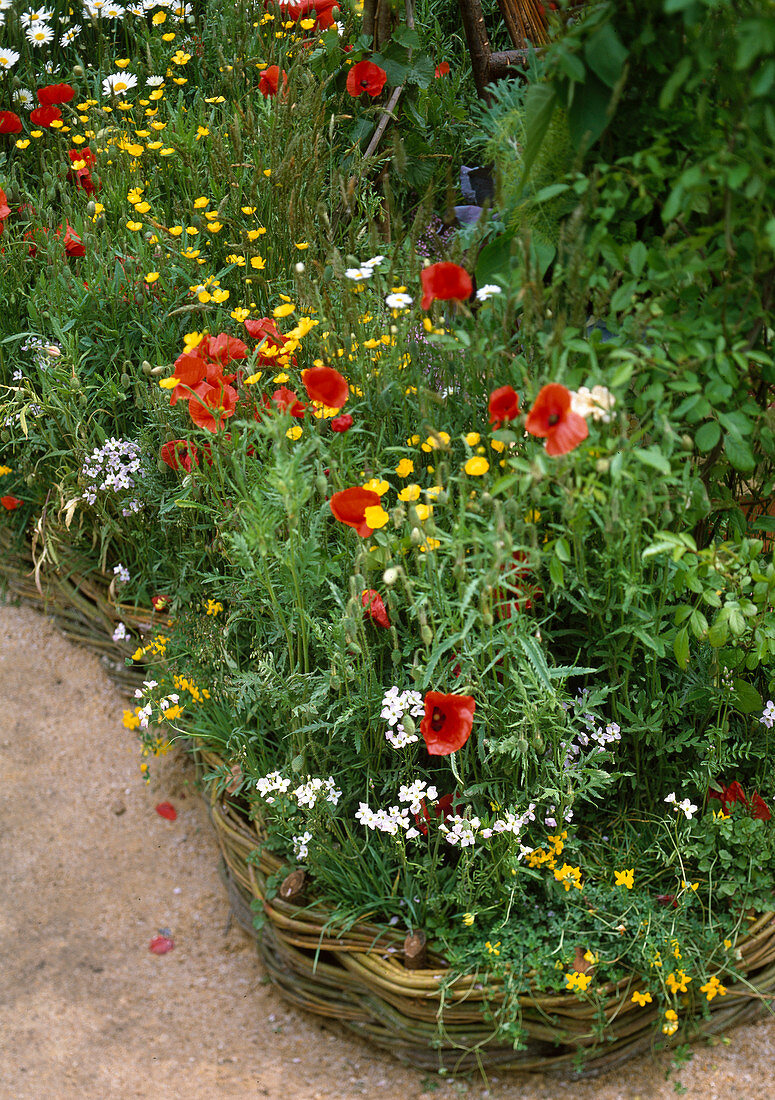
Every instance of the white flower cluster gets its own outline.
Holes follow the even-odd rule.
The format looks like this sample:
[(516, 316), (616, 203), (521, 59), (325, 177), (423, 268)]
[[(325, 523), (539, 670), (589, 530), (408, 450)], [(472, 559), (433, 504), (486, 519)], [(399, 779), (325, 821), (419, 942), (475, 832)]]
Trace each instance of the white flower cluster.
[(407, 308), (413, 303), (413, 298), (405, 292), (398, 291), (394, 291), (385, 298), (386, 305), (392, 310), (398, 310)]
[(445, 836), (445, 840), (452, 846), (469, 847), (475, 844), (477, 832), (481, 829), (481, 821), (477, 816), (468, 819), (459, 815), (453, 815), (439, 824), (439, 831)]
[(591, 415), (594, 421), (610, 422), (612, 418), (612, 410), (615, 404), (615, 398), (607, 388), (601, 385), (597, 385), (590, 389), (583, 386), (577, 391), (571, 395), (571, 410), (586, 419)]
[(395, 748), (402, 748), (418, 741), (418, 736), (412, 731), (407, 731), (404, 725), (406, 715), (413, 719), (424, 715), (424, 704), (421, 694), (416, 691), (400, 691), (397, 687), (393, 686), (385, 692), (382, 702), (382, 708), (380, 716), (387, 721), (390, 728), (385, 733), (386, 739)]
[(259, 779), (256, 784), (258, 792), (263, 799), (269, 804), (275, 803), (275, 799), (273, 796), (274, 792), (286, 794), (290, 786), (290, 780), (282, 777), (278, 771), (274, 771)]
[(771, 729), (775, 723), (775, 701), (769, 699), (760, 718), (760, 723)]
[[(139, 719), (141, 728), (147, 729), (153, 712), (153, 701), (148, 701), (145, 706), (140, 709), (136, 712)], [(160, 719), (164, 716), (164, 712), (171, 707), (179, 702), (179, 694), (174, 693), (163, 698), (158, 704), (158, 708)], [(154, 680), (144, 681), (142, 688), (137, 688), (134, 693), (135, 698), (139, 700), (144, 698), (146, 694), (158, 686), (158, 682)]]
[(691, 820), (698, 809), (697, 805), (692, 804), (690, 800), (686, 798), (680, 801), (677, 801), (675, 793), (671, 792), (664, 800), (667, 804), (672, 805), (675, 812), (683, 811), (686, 820)]
[(299, 859), (305, 859), (308, 855), (308, 843), (312, 839), (312, 835), (309, 831), (305, 831), (302, 835), (292, 837), (293, 848), (295, 856)]
[(130, 579), (130, 574), (128, 568), (120, 563), (115, 566), (113, 570), (118, 582), (123, 583), (128, 583)]
[[(117, 494), (135, 490), (141, 470), (141, 457), (140, 444), (134, 441), (110, 438), (100, 447), (95, 449), (84, 462), (81, 473), (87, 484), (82, 498), (91, 506), (96, 502), (98, 492), (113, 493)], [(122, 509), (122, 515), (127, 516), (142, 510), (141, 502), (133, 496)]]
[(364, 281), (370, 278), (373, 274), (375, 269), (384, 261), (385, 257), (380, 254), (366, 261), (354, 268), (348, 268), (345, 272), (346, 278), (356, 282)]
[(336, 787), (334, 778), (331, 776), (327, 779), (309, 777), (306, 783), (296, 788), (292, 793), (300, 807), (313, 808), (320, 797), (325, 793), (325, 800), (336, 806), (343, 792)]
[(117, 642), (127, 640), (130, 636), (125, 624), (123, 622), (119, 622), (114, 629), (112, 636), (112, 641)]
[(421, 803), (425, 799), (435, 802), (439, 796), (435, 786), (428, 786), (424, 780), (415, 780), (411, 785), (401, 785), (398, 796), (399, 802), (409, 805), (410, 812), (414, 814), (419, 814), (421, 810)]
[(372, 810), (367, 803), (361, 802), (355, 817), (363, 826), (373, 831), (377, 830), (396, 837), (402, 829), (404, 831), (407, 839), (414, 839), (420, 835), (419, 830), (412, 825), (409, 815), (411, 810), (407, 807), (402, 808), (397, 805), (391, 807), (387, 810), (382, 809)]
[(535, 803), (530, 803), (527, 809), (522, 814), (516, 814), (510, 811), (506, 811), (505, 817), (496, 819), (491, 825), (480, 830), (480, 835), (487, 840), (494, 834), (511, 833), (518, 838), (526, 824), (535, 821)]

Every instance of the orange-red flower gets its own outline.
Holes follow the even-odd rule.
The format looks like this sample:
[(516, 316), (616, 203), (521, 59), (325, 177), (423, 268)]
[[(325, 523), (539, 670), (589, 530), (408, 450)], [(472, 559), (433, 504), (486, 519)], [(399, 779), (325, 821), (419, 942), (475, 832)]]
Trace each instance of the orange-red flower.
[(208, 335), (197, 350), (201, 349), (201, 353), (225, 366), (231, 361), (244, 359), (248, 358), (248, 350), (244, 342), (223, 332), (214, 337)]
[(70, 102), (74, 97), (75, 93), (73, 88), (68, 83), (61, 83), (40, 88), (37, 92), (37, 97), (40, 104), (43, 107)]
[(339, 0), (291, 0), (285, 3), (281, 1), (281, 7), (289, 19), (297, 20), (315, 17), (317, 27), (323, 30), (328, 29), (334, 24), (333, 8), (340, 8)]
[(178, 439), (167, 442), (161, 447), (160, 454), (161, 460), (174, 470), (183, 468), (186, 472), (190, 472), (192, 464), (198, 465), (197, 448), (186, 440)]
[(46, 128), (50, 128), (53, 121), (57, 121), (63, 118), (57, 106), (42, 106), (35, 109), (30, 112), (30, 120), (34, 125)]
[(206, 430), (214, 433), (223, 427), (225, 419), (229, 418), (234, 415), (237, 399), (237, 392), (229, 385), (212, 385), (202, 382), (191, 396), (188, 403), (189, 413), (196, 424)]
[(68, 223), (65, 223), (64, 243), (65, 251), (68, 256), (81, 257), (85, 255), (86, 249), (80, 238), (72, 229)]
[(384, 628), (389, 628), (391, 624), (383, 600), (377, 591), (372, 589), (366, 589), (362, 594), (362, 605), (366, 614), (378, 625)]
[(553, 383), (542, 387), (526, 419), (525, 428), (530, 434), (546, 438), (546, 453), (553, 457), (568, 453), (581, 443), (588, 435), (588, 428), (584, 418), (571, 410), (571, 395), (569, 389), (559, 384)]
[[(155, 611), (160, 613), (168, 609), (170, 601), (170, 597), (166, 595), (159, 594), (151, 596), (151, 602)], [(180, 443), (184, 441), (176, 441)]]
[[(300, 402), (296, 393), (283, 385), (274, 390), (271, 396), (271, 402), (281, 411), (288, 412), (296, 418), (303, 418), (305, 412), (306, 406)], [(269, 399), (265, 397), (264, 403), (266, 408), (272, 408)]]
[(442, 77), (448, 75), (450, 71), (450, 67), (448, 62), (445, 61), (436, 66), (434, 75), (437, 79)]
[(353, 528), (359, 536), (365, 538), (370, 536), (373, 532), (366, 522), (365, 513), (367, 508), (380, 506), (381, 498), (376, 492), (356, 486), (333, 494), (329, 502), (332, 513), (338, 521)]
[(18, 115), (13, 112), (7, 111), (0, 111), (0, 134), (11, 134), (21, 132), (22, 128), (21, 120)]
[(354, 422), (353, 417), (349, 414), (343, 414), (330, 420), (330, 427), (333, 432), (343, 433), (349, 430), (352, 426)]
[(435, 299), (465, 301), (471, 296), (473, 289), (472, 281), (465, 269), (451, 262), (439, 262), (423, 269), (421, 273), (421, 279), (423, 290), (423, 296), (421, 302), (421, 309), (427, 310)]
[(488, 406), (490, 423), (495, 429), (499, 428), (506, 422), (517, 417), (519, 413), (519, 400), (516, 391), (509, 385), (505, 385), (491, 392)]
[(22, 501), (14, 496), (10, 495), (6, 495), (0, 498), (0, 505), (8, 511), (14, 510), (21, 505)]
[(349, 386), (344, 377), (334, 368), (324, 366), (310, 368), (302, 372), (302, 380), (310, 400), (320, 402), (330, 408), (341, 408), (347, 401), (349, 394)]
[[(259, 82), (259, 90), (265, 98), (276, 96), (278, 91), (280, 76), (280, 71), (278, 65), (272, 65), (262, 71)], [(282, 76), (283, 87), (287, 86), (287, 73), (283, 69)]]
[(346, 89), (351, 96), (357, 98), (365, 93), (372, 97), (379, 96), (387, 80), (387, 72), (379, 66), (368, 60), (362, 60), (351, 67), (347, 76)]
[(420, 725), (420, 730), (430, 755), (448, 755), (456, 751), (466, 743), (472, 730), (475, 702), (473, 697), (454, 694), (446, 694), (430, 691), (425, 694), (425, 713)]
[(0, 187), (0, 233), (4, 232), (4, 223), (6, 218), (8, 218), (11, 212), (10, 208), (7, 202), (7, 197), (3, 189)]

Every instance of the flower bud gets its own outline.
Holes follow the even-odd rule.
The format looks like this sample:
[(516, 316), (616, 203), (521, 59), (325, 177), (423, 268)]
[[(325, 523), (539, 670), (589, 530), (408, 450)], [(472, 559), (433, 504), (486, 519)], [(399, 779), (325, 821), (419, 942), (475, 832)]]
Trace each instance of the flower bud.
[(392, 586), (397, 580), (399, 576), (399, 572), (397, 568), (391, 566), (386, 569), (383, 574), (383, 582), (388, 586)]
[(402, 718), (402, 724), (406, 733), (412, 736), (416, 731), (416, 725), (411, 716), (407, 713)]
[(423, 624), (420, 632), (423, 643), (427, 646), (431, 646), (433, 639), (433, 633), (431, 629), (427, 624)]

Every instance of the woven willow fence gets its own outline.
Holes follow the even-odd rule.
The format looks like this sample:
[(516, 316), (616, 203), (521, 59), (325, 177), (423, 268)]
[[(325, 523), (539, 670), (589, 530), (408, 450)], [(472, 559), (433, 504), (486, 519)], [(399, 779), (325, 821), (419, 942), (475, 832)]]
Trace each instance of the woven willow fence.
[[(412, 938), (374, 922), (337, 923), (332, 907), (314, 898), (314, 890), (300, 870), (282, 877), (288, 867), (264, 848), (265, 833), (257, 808), (224, 792), (229, 762), (212, 753), (194, 748), (223, 862), (223, 876), (236, 919), (255, 939), (268, 975), (284, 997), (299, 1008), (340, 1023), (373, 1044), (420, 1068), (459, 1071), (485, 1066), (537, 1071), (600, 1072), (651, 1048), (658, 1034), (656, 1005), (634, 1005), (631, 995), (640, 985), (636, 975), (595, 987), (596, 999), (582, 1000), (570, 993), (546, 994), (528, 989), (520, 996), (518, 1009), (525, 1042), (517, 1051), (499, 1039), (495, 1017), (508, 995), (501, 982), (479, 975), (454, 977), (437, 954), (409, 952)], [(111, 576), (85, 567), (84, 563), (35, 564), (30, 545), (15, 548), (8, 532), (0, 530), (1, 576), (9, 593), (53, 617), (65, 636), (99, 654), (108, 674), (126, 691), (143, 679), (141, 670), (125, 667), (125, 650), (111, 638), (118, 620), (145, 634), (163, 625), (154, 615), (114, 602)], [(684, 1026), (672, 1039), (673, 1044), (720, 1032), (757, 1016), (775, 997), (775, 911), (754, 918), (738, 943), (740, 980), (727, 982), (727, 996), (686, 1006)]]

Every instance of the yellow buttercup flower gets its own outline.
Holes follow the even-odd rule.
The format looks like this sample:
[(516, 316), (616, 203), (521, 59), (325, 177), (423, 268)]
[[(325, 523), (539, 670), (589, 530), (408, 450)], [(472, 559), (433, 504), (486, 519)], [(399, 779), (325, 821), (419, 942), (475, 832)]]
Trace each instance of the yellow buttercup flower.
[(382, 528), (389, 522), (389, 514), (379, 505), (375, 505), (366, 508), (364, 514), (366, 525), (374, 530)]
[(635, 991), (632, 996), (631, 1001), (642, 1007), (652, 1002), (652, 998), (651, 993), (647, 991), (645, 992)]
[(476, 456), (471, 458), (465, 463), (464, 468), (465, 473), (470, 476), (482, 476), (490, 469), (489, 464), (485, 458)]
[(623, 885), (628, 889), (632, 889), (634, 884), (634, 868), (618, 871), (614, 871), (615, 875), (616, 885)]
[(372, 478), (362, 486), (364, 489), (375, 492), (382, 497), (389, 489), (390, 487), (388, 482), (377, 478)]
[(395, 469), (395, 473), (400, 477), (405, 478), (414, 472), (414, 465), (413, 460), (406, 458), (400, 460), (399, 464)]

